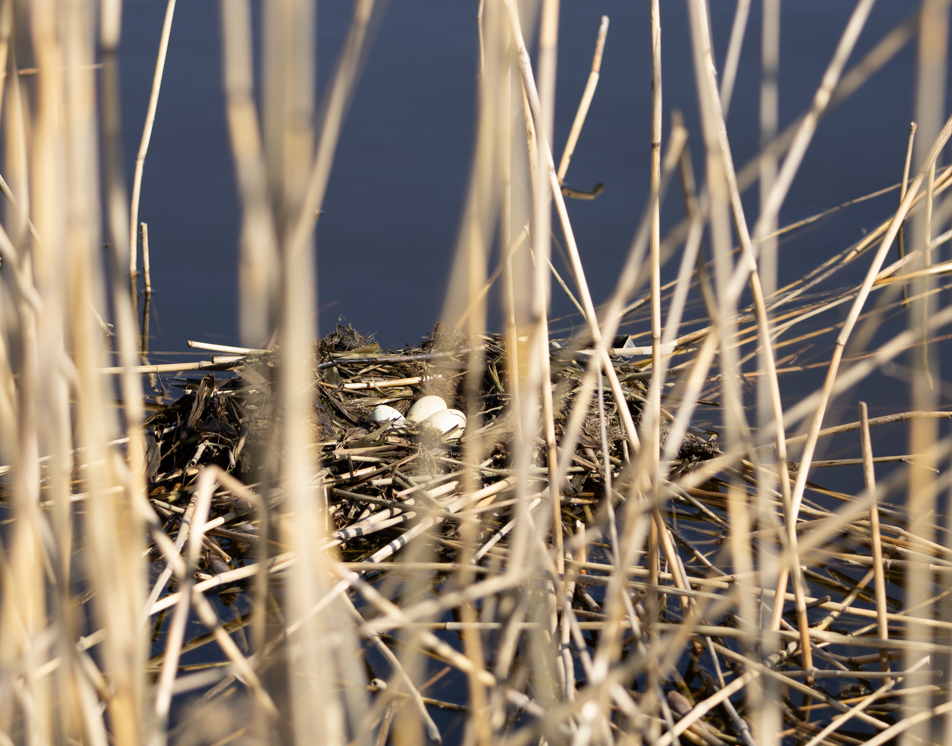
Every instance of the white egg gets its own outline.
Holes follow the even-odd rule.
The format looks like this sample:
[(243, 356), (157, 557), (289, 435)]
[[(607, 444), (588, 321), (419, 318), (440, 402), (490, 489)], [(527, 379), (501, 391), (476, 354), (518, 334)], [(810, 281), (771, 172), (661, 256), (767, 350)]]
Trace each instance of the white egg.
[(394, 422), (400, 425), (404, 420), (404, 416), (396, 409), (387, 405), (379, 405), (371, 412), (371, 420), (375, 423), (382, 424), (388, 422)]
[(467, 418), (463, 412), (455, 409), (448, 409), (435, 412), (425, 422), (440, 431), (441, 434), (446, 435), (450, 434), (450, 437), (459, 438), (465, 428)]
[(409, 421), (417, 423), (425, 421), (436, 412), (447, 410), (447, 404), (441, 397), (433, 395), (423, 397), (414, 403), (408, 411), (406, 416)]

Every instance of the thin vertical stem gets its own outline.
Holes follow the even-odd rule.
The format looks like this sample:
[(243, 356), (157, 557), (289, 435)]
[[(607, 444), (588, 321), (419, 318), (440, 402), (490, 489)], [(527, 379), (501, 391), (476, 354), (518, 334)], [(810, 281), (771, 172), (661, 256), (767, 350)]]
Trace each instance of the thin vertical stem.
[[(705, 139), (708, 149), (709, 171), (715, 171), (724, 177), (710, 182), (709, 188), (712, 196), (712, 227), (719, 285), (720, 317), (723, 323), (733, 316), (740, 277), (748, 279), (752, 296), (765, 366), (774, 425), (774, 433), (780, 469), (780, 486), (784, 505), (790, 505), (783, 413), (772, 345), (770, 328), (754, 252), (741, 201), (726, 130), (716, 86), (715, 71), (710, 43), (710, 26), (705, 3), (698, 0), (689, 0), (694, 41), (695, 67), (701, 99)], [(724, 378), (724, 394), (727, 402), (726, 415), (732, 419), (732, 427), (744, 443), (749, 442), (749, 432), (737, 391), (734, 373), (737, 364), (735, 351), (727, 342), (729, 334), (722, 334), (723, 365), (730, 371)], [(714, 196), (720, 189), (724, 190), (731, 216), (740, 239), (742, 255), (733, 277), (727, 279), (731, 240), (729, 225), (717, 225), (721, 217), (713, 205)], [(803, 589), (799, 579), (799, 565), (793, 561), (795, 591), (805, 669), (812, 665)], [(737, 560), (749, 564), (749, 552)], [(762, 211), (760, 221), (764, 220), (766, 214)], [(792, 525), (788, 530), (795, 533)]]
[[(749, 16), (751, 0), (737, 0), (730, 38), (722, 76), (720, 95), (722, 109), (726, 119), (729, 110), (744, 38)], [(765, 2), (765, 24), (768, 11)]]
[[(662, 367), (661, 341), (660, 210), (659, 197), (661, 180), (662, 110), (661, 29), (659, 0), (650, 0), (650, 24), (652, 60), (651, 160), (650, 189), (652, 209), (649, 246), (650, 258), (651, 325), (652, 343), (652, 370), (654, 381), (649, 390), (649, 405), (642, 428), (642, 434), (649, 452), (652, 495), (657, 493), (657, 475), (660, 457), (660, 446)], [(661, 538), (659, 531), (664, 531), (663, 522), (652, 521), (649, 537), (649, 565), (653, 586), (657, 586), (657, 579), (660, 571), (659, 562), (658, 543)], [(656, 594), (652, 594), (656, 613), (659, 600)]]
[[(900, 205), (904, 199), (908, 186), (908, 181), (917, 127), (916, 121), (910, 124), (908, 139), (899, 199)], [(897, 239), (898, 255), (900, 260), (905, 257), (905, 224), (902, 225), (899, 231)], [(908, 287), (904, 282), (902, 288), (902, 297), (904, 307), (908, 307)], [(904, 268), (900, 271), (905, 272), (907, 268)]]
[(925, 267), (929, 269), (932, 265), (931, 253), (932, 249), (932, 231), (934, 200), (934, 194), (936, 165), (934, 161), (930, 167), (926, 185), (926, 190), (924, 250), (923, 258)]
[(176, 0), (168, 0), (163, 26), (148, 108), (140, 145), (136, 160), (130, 212), (129, 257), (129, 276), (130, 284), (134, 289), (137, 275), (137, 234), (139, 206), (144, 165), (151, 138), (165, 66)]
[(152, 292), (150, 266), (150, 253), (149, 248), (148, 225), (144, 221), (141, 225), (144, 276), (145, 292), (148, 297)]
[[(919, 364), (920, 372), (930, 390), (936, 388), (929, 364), (928, 319), (930, 311), (936, 304), (928, 296), (928, 292), (933, 284), (926, 276), (916, 281), (920, 291), (915, 294), (921, 297), (922, 301), (918, 303), (919, 311), (919, 318), (918, 322), (921, 330), (919, 350)], [(921, 222), (915, 226), (919, 232), (924, 232), (921, 241), (917, 241), (921, 247), (923, 266), (928, 269), (932, 266), (931, 251), (935, 174), (936, 164), (933, 160), (926, 181), (926, 194), (925, 215)], [(935, 401), (930, 401), (927, 406), (932, 406)], [(906, 288), (907, 284), (903, 283), (902, 288)]]
[[(566, 246), (585, 315), (588, 330), (592, 338), (597, 358), (609, 380), (613, 395), (616, 400), (624, 429), (633, 449), (640, 450), (640, 441), (630, 412), (625, 404), (625, 396), (604, 341), (578, 249), (558, 180), (549, 143), (540, 132), (538, 148), (545, 157), (539, 168), (547, 167), (547, 176), (550, 182), (557, 212), (566, 242)], [(525, 97), (529, 105), (528, 111), (538, 123), (542, 118), (539, 92), (536, 87), (516, 8), (513, 0), (506, 0), (514, 38), (518, 49), (518, 59)], [(547, 178), (540, 173), (538, 178)]]
[[(511, 405), (514, 412), (520, 412), (521, 383), (520, 346), (519, 342), (515, 266), (513, 260), (514, 245), (513, 234), (514, 195), (512, 186), (514, 145), (515, 137), (521, 137), (521, 128), (515, 128), (513, 121), (515, 115), (513, 104), (515, 93), (512, 84), (517, 73), (513, 66), (513, 47), (511, 34), (504, 34), (504, 86), (503, 107), (504, 127), (500, 158), (502, 165), (502, 181), (500, 223), (500, 247), (503, 265), (504, 300), (506, 319), (508, 374), (508, 381)], [(521, 418), (516, 416), (514, 420), (516, 435), (516, 443), (522, 443)], [(520, 234), (520, 241), (525, 238), (527, 233), (524, 229)]]
[[(931, 239), (932, 191), (935, 169), (942, 150), (926, 154), (929, 144), (938, 136), (948, 107), (946, 102), (950, 10), (951, 0), (924, 0), (920, 10), (915, 107), (915, 118), (920, 133), (913, 152), (913, 162), (923, 163), (926, 206), (912, 218), (912, 247), (923, 255), (917, 264), (929, 266), (929, 244)], [(936, 285), (930, 276), (922, 276), (912, 283), (908, 324), (920, 342), (918, 355), (912, 355), (912, 372), (909, 382), (911, 407), (926, 410), (937, 408), (939, 398), (934, 373), (939, 372), (939, 360), (929, 361), (928, 331), (930, 318), (937, 310), (938, 298), (929, 291)], [(923, 467), (907, 471), (907, 506), (912, 531), (919, 538), (934, 540), (933, 530), (924, 518), (936, 509), (934, 468), (939, 462), (933, 457), (922, 460)], [(913, 609), (932, 596), (933, 575), (925, 566), (915, 565), (910, 567), (905, 588), (907, 605)], [(939, 440), (938, 423), (917, 419), (910, 426), (910, 447), (925, 453)], [(931, 698), (924, 694), (909, 693), (903, 696), (904, 713), (912, 714), (931, 705)], [(934, 642), (933, 631), (915, 624), (908, 634), (910, 641), (927, 644)], [(927, 740), (932, 731), (927, 723), (914, 726), (901, 740), (907, 744), (917, 739)], [(927, 675), (915, 674), (906, 680), (912, 688), (928, 683)], [(903, 657), (907, 669), (915, 663), (915, 652), (909, 648)], [(916, 611), (916, 615), (931, 616), (931, 611)]]
[(828, 108), (835, 88), (868, 18), (875, 0), (858, 0), (831, 60), (825, 71), (821, 84), (815, 93), (810, 112), (802, 119), (771, 191), (761, 210), (761, 214), (753, 232), (754, 238), (758, 240), (768, 234), (764, 226), (772, 217), (778, 214), (815, 133), (820, 117)]
[(227, 122), (242, 211), (242, 222), (239, 267), (239, 282), (241, 301), (239, 308), (239, 329), (243, 343), (250, 346), (261, 346), (272, 336), (273, 328), (270, 322), (272, 300), (276, 293), (278, 259), (277, 236), (268, 187), (267, 168), (264, 157), (261, 129), (255, 107), (251, 8), (249, 0), (224, 0), (220, 3), (222, 46), (222, 58)]
[[(777, 177), (778, 155), (769, 146), (777, 137), (779, 125), (779, 76), (781, 15), (780, 10), (780, 0), (764, 0), (762, 27), (762, 73), (760, 95), (760, 142), (761, 146), (760, 169), (760, 209), (765, 209)], [(770, 298), (776, 290), (777, 278), (777, 241), (774, 236), (763, 240), (760, 246), (761, 257), (760, 270), (765, 296)], [(764, 231), (766, 236), (771, 236), (777, 231), (777, 214), (767, 215)]]
[[(884, 640), (889, 639), (889, 630), (887, 616), (887, 605), (878, 504), (874, 502), (870, 508), (870, 528), (878, 629), (880, 638)], [(868, 409), (865, 402), (860, 402), (861, 442), (862, 446), (864, 479), (867, 493), (871, 495), (875, 493), (876, 486), (872, 447), (869, 429)], [(882, 648), (880, 652), (880, 671), (889, 671), (889, 657), (887, 648)]]
[(552, 141), (554, 116), (559, 7), (559, 0), (544, 0), (540, 20), (538, 59), (538, 99), (540, 106), (536, 123), (536, 179), (534, 185), (532, 246), (535, 259), (535, 268), (533, 290), (533, 307), (534, 327), (531, 344), (529, 388), (540, 392), (542, 406), (543, 426), (550, 477), (549, 486), (551, 505), (552, 532), (558, 572), (564, 574), (564, 556), (559, 486), (555, 477), (557, 470), (557, 455), (554, 431), (548, 337), (548, 307), (550, 300), (548, 259), (550, 255), (551, 221), (551, 202), (555, 189), (548, 178), (546, 166), (552, 159), (548, 144)]
[[(764, 210), (778, 173), (778, 154), (769, 146), (777, 137), (779, 126), (779, 75), (781, 31), (781, 0), (764, 0), (762, 22), (760, 112), (760, 207)], [(755, 731), (764, 746), (777, 740), (776, 734), (780, 729), (780, 710), (773, 681), (759, 681), (751, 686), (752, 711), (756, 712)], [(761, 255), (759, 267), (765, 299), (773, 296), (778, 286), (778, 242), (775, 235), (779, 218), (775, 214), (769, 216), (765, 226), (767, 236), (760, 244)], [(774, 516), (773, 495), (779, 470), (764, 468), (758, 472), (756, 506), (756, 519), (760, 526), (769, 525)], [(765, 538), (760, 545), (759, 562), (760, 585), (765, 588), (778, 574), (778, 556), (782, 547)], [(769, 427), (773, 414), (771, 391), (767, 377), (760, 377), (757, 389), (757, 410), (759, 427), (765, 430)], [(765, 658), (776, 649), (776, 642), (771, 633), (775, 619), (778, 623), (784, 604), (779, 598), (774, 601), (774, 614), (760, 623)], [(759, 366), (764, 370), (768, 364), (763, 349), (759, 355)], [(780, 474), (787, 482), (789, 494), (789, 478)], [(787, 579), (784, 573), (783, 582), (785, 588)]]
[[(476, 146), (470, 178), (464, 219), (456, 252), (454, 277), (448, 289), (447, 306), (463, 301), (469, 305), (465, 329), (470, 339), (485, 332), (487, 311), (483, 289), (486, 278), (493, 223), (499, 205), (497, 194), (500, 141), (507, 138), (501, 118), (502, 107), (500, 77), (503, 68), (502, 42), (505, 38), (506, 20), (498, 5), (480, 2), (477, 18), (480, 38), (480, 72), (478, 95)], [(464, 649), (473, 666), (469, 673), (469, 698), (476, 742), (480, 746), (490, 746), (493, 741), (493, 730), (487, 705), (488, 693), (483, 682), (486, 673), (482, 636), (478, 629), (468, 628), (463, 635)], [(479, 385), (485, 374), (485, 354), (478, 348), (469, 352), (463, 387), (466, 402), (467, 426), (476, 432), (480, 426)], [(460, 529), (463, 547), (459, 554), (460, 568), (457, 578), (458, 587), (465, 588), (475, 580), (472, 564), (479, 527), (477, 523), (466, 523)], [(467, 439), (464, 445), (464, 458), (469, 464), (483, 461), (484, 439), (478, 435)], [(469, 603), (463, 603), (459, 612), (463, 622), (476, 623), (479, 619), (477, 609)], [(464, 490), (471, 493), (479, 488), (478, 475), (474, 470), (466, 470), (463, 475)]]
[[(651, 289), (651, 310), (652, 356), (653, 370), (657, 372), (661, 369), (661, 352), (660, 348), (661, 330), (660, 231), (660, 210), (659, 195), (661, 182), (662, 110), (661, 31), (659, 0), (651, 0), (650, 8), (651, 24), (652, 71), (652, 118), (651, 141), (651, 167), (650, 182), (652, 207), (650, 243)], [(660, 446), (660, 418), (653, 424), (652, 447), (655, 460)], [(660, 409), (660, 388), (655, 385), (652, 389), (652, 413), (658, 413)]]
[(573, 154), (598, 84), (603, 53), (610, 19), (606, 16), (602, 16), (597, 38), (595, 51), (590, 74), (561, 158), (557, 174), (560, 185), (565, 177)]

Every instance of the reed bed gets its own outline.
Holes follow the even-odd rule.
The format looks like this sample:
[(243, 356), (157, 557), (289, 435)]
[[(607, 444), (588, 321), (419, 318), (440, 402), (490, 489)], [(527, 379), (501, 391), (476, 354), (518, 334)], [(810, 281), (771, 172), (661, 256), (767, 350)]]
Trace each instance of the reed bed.
[[(929, 0), (849, 66), (874, 2), (858, 0), (809, 109), (781, 132), (776, 79), (780, 0), (764, 0), (760, 156), (735, 167), (726, 122), (751, 3), (738, 0), (724, 71), (715, 69), (706, 2), (687, 0), (704, 162), (693, 164), (682, 119), (663, 121), (662, 3), (645, 8), (652, 54), (651, 194), (611, 296), (592, 298), (566, 198), (598, 198), (563, 184), (597, 88), (610, 27), (606, 17), (597, 30), (591, 74), (558, 168), (552, 143), (560, 3), (483, 0), (478, 7), (480, 70), (473, 169), (442, 320), (419, 346), (389, 351), (346, 324), (320, 339), (315, 320), (313, 233), (332, 171), (335, 150), (379, 10), (375, 0), (356, 0), (351, 27), (314, 128), (314, 3), (300, 0), (263, 5), (261, 111), (256, 104), (251, 4), (227, 0), (221, 6), (226, 111), (243, 213), (239, 247), (242, 347), (191, 343), (211, 359), (155, 366), (149, 361), (149, 228), (137, 216), (176, 5), (170, 0), (130, 201), (121, 179), (117, 74), (120, 5), (0, 1), (0, 94), (7, 210), (0, 224), (0, 638), (0, 744), (570, 744), (909, 744), (946, 742), (952, 729), (952, 558), (946, 502), (951, 444), (938, 361), (947, 345), (951, 168), (940, 165), (952, 129), (943, 101), (950, 3)], [(910, 42), (919, 48), (915, 120), (898, 183), (784, 228), (779, 211), (822, 119)], [(785, 286), (778, 281), (779, 244), (829, 214), (894, 190), (899, 205), (884, 223)], [(908, 361), (911, 409), (841, 405), (860, 383), (900, 364)], [(574, 302), (576, 334), (562, 335), (549, 310), (555, 285)], [(410, 409), (425, 396), (454, 412), (447, 427)], [(489, 290), (501, 285), (505, 329), (487, 329)], [(662, 230), (661, 205), (680, 191), (684, 220)], [(836, 467), (853, 476), (849, 490), (825, 487), (822, 469)], [(136, 319), (139, 234), (146, 278), (142, 322)], [(757, 182), (761, 195), (757, 219), (747, 218), (740, 195)], [(552, 260), (552, 235), (563, 245), (568, 271), (560, 274)], [(790, 380), (817, 381), (817, 390), (790, 398)]]

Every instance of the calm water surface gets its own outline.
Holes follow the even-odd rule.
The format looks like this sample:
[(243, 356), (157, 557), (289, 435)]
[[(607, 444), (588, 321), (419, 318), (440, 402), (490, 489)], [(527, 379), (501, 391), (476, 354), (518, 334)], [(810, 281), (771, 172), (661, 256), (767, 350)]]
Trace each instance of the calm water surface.
[[(386, 7), (343, 132), (317, 233), (319, 329), (326, 334), (341, 316), (388, 347), (416, 344), (439, 317), (462, 213), (473, 145), (478, 45), (475, 1), (400, 0)], [(176, 361), (188, 357), (186, 339), (238, 344), (236, 263), (240, 217), (224, 114), (218, 2), (191, 0), (177, 6), (157, 119), (145, 169), (140, 218), (150, 224), (153, 282), (152, 362)], [(604, 182), (606, 192), (592, 202), (569, 200), (569, 209), (596, 304), (610, 295), (648, 194), (650, 110), (649, 6), (647, 0), (563, 0), (561, 12), (555, 140), (559, 155), (587, 78), (600, 16), (611, 18), (600, 83), (566, 182), (582, 190)], [(901, 176), (908, 130), (914, 109), (915, 48), (910, 44), (821, 124), (780, 216), (784, 225), (898, 182)], [(783, 4), (780, 83), (781, 127), (807, 109), (855, 4), (844, 0), (798, 0)], [(148, 99), (165, 4), (154, 0), (130, 0), (125, 4), (121, 75), (128, 179), (130, 183)], [(894, 212), (898, 197), (894, 191), (828, 218), (781, 246), (781, 284), (799, 276), (855, 242)], [(662, 2), (665, 128), (674, 109), (684, 112), (699, 178), (703, 161), (684, 1)], [(754, 2), (727, 126), (737, 168), (757, 153), (761, 3)], [(836, 402), (831, 418), (854, 418), (857, 397), (871, 401), (871, 416), (901, 411), (908, 387), (880, 374)], [(350, 20), (351, 4), (327, 1), (318, 10), (319, 88), (326, 84)], [(915, 8), (908, 0), (878, 0), (852, 57), (852, 65)], [(726, 52), (735, 2), (711, 0), (715, 51), (720, 65)], [(823, 368), (781, 380), (785, 400), (794, 401), (820, 384)], [(553, 327), (568, 335), (580, 322), (559, 291), (553, 293)], [(829, 361), (830, 335), (802, 355), (800, 363)], [(663, 230), (682, 218), (677, 188), (663, 213)], [(869, 264), (866, 258), (833, 284), (841, 287), (857, 280)], [(756, 188), (744, 197), (750, 223), (757, 215)], [(884, 339), (907, 323), (900, 313), (881, 332)], [(498, 328), (498, 310), (489, 321)]]
[[(417, 342), (439, 315), (462, 211), (472, 149), (478, 48), (475, 2), (402, 0), (387, 6), (341, 140), (317, 236), (320, 326), (326, 332), (341, 314), (364, 333), (374, 332), (385, 347)], [(187, 338), (238, 342), (236, 264), (240, 217), (224, 114), (220, 64), (219, 5), (211, 0), (192, 0), (177, 7), (155, 129), (146, 164), (140, 218), (149, 223), (155, 290), (154, 350), (181, 351)], [(648, 3), (613, 0), (567, 0), (561, 6), (555, 147), (560, 153), (587, 77), (600, 16), (611, 19), (600, 84), (566, 181), (583, 190), (603, 181), (607, 190), (594, 202), (568, 202), (595, 302), (610, 294), (648, 192), (650, 93)], [(790, 222), (896, 182), (901, 173), (908, 127), (913, 109), (914, 52), (910, 45), (864, 88), (824, 121), (782, 213), (782, 222)], [(854, 5), (844, 0), (799, 0), (783, 4), (780, 97), (782, 126), (806, 109)], [(121, 71), (127, 167), (130, 182), (146, 109), (165, 4), (154, 0), (129, 0), (125, 5)], [(700, 138), (684, 2), (662, 3), (665, 109), (684, 111), (698, 163)], [(756, 153), (758, 140), (760, 4), (754, 2), (728, 125), (738, 167)], [(783, 255), (782, 273), (793, 276), (854, 241), (886, 215), (896, 199), (891, 196), (850, 212), (849, 219), (826, 222), (798, 252)], [(350, 3), (319, 3), (319, 79), (327, 81), (350, 19)], [(906, 0), (879, 0), (860, 42), (854, 60), (913, 9)], [(711, 0), (717, 59), (725, 55), (735, 3)], [(681, 216), (679, 203), (665, 215), (668, 227)], [(568, 311), (561, 297), (555, 297), (555, 314)], [(756, 217), (756, 199), (748, 199), (749, 216)]]

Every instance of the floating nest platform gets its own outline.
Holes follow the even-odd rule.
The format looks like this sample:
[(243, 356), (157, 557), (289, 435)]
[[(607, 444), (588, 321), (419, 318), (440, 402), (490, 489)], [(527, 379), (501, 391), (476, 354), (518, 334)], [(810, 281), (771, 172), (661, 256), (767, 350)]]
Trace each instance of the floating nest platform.
[[(506, 385), (507, 363), (503, 342), (497, 334), (470, 341), (460, 332), (439, 323), (420, 347), (385, 352), (372, 340), (345, 326), (315, 344), (314, 434), (324, 461), (346, 454), (352, 464), (360, 460), (354, 449), (374, 450), (373, 463), (406, 458), (406, 449), (419, 451), (421, 460), (430, 461), (426, 446), (458, 454), (465, 439), (477, 436), (493, 442), (490, 452), (498, 468), (510, 465), (509, 445), (514, 434)], [(178, 380), (186, 394), (152, 416), (145, 423), (149, 449), (147, 475), (153, 495), (176, 493), (191, 483), (204, 465), (214, 464), (244, 480), (255, 482), (269, 460), (258, 449), (272, 447), (276, 410), (272, 395), (276, 368), (280, 365), (281, 349), (215, 362), (216, 370), (230, 374), (224, 381), (209, 373), (199, 381)], [(382, 427), (371, 420), (374, 408), (385, 404), (405, 414), (414, 401), (424, 395), (440, 395), (451, 409), (467, 410), (464, 375), (473, 348), (485, 356), (486, 370), (477, 397), (481, 426), (477, 434), (471, 429), (447, 441), (423, 427), (407, 429)], [(570, 353), (554, 342), (551, 365), (556, 397), (555, 430), (560, 438), (584, 371), (580, 361), (587, 353)], [(644, 366), (620, 359), (616, 365), (633, 419), (638, 422), (646, 393)], [(678, 455), (680, 468), (717, 454), (716, 433), (689, 432), (683, 439)], [(611, 457), (617, 459), (627, 451), (616, 403), (605, 395), (606, 436)], [(582, 457), (602, 447), (600, 417), (593, 397), (578, 448)], [(492, 469), (486, 469), (486, 478), (492, 481)], [(439, 469), (453, 471), (452, 463)]]
[[(695, 431), (684, 437), (666, 483), (671, 496), (658, 511), (688, 585), (680, 588), (669, 561), (653, 577), (644, 555), (623, 573), (631, 604), (619, 653), (633, 665), (622, 687), (636, 705), (658, 685), (682, 739), (710, 745), (750, 742), (745, 706), (748, 682), (767, 679), (787, 690), (781, 706), (785, 736), (813, 738), (830, 719), (872, 698), (876, 701), (830, 738), (829, 743), (859, 743), (893, 725), (901, 676), (883, 674), (881, 666), (904, 655), (910, 620), (902, 616), (899, 596), (910, 564), (925, 560), (952, 568), (952, 551), (914, 541), (903, 510), (881, 506), (879, 535), (872, 534), (867, 511), (827, 529), (821, 545), (801, 561), (815, 665), (804, 671), (793, 594), (788, 592), (773, 649), (760, 649), (751, 641), (757, 633), (736, 615), (738, 592), (749, 593), (769, 619), (776, 589), (752, 587), (733, 553), (729, 503), (754, 505), (758, 489), (757, 474), (750, 462), (722, 458), (713, 434)], [(511, 448), (514, 438), (504, 343), (494, 334), (472, 339), (440, 324), (420, 347), (388, 352), (347, 326), (314, 344), (313, 413), (316, 488), (326, 504), (325, 547), (334, 548), (346, 568), (374, 585), (385, 578), (412, 577), (444, 605), (442, 615), (425, 624), (459, 651), (465, 628), (481, 629), (490, 650), (513, 625), (512, 608), (479, 602), (476, 622), (460, 621), (458, 597), (443, 592), (454, 587), (463, 561), (482, 579), (504, 571), (515, 552), (510, 542), (519, 501)], [(227, 376), (183, 382), (185, 395), (147, 420), (149, 498), (172, 536), (185, 516), (201, 469), (213, 463), (265, 497), (272, 515), (264, 526), (255, 507), (232, 489), (215, 493), (197, 587), (231, 604), (248, 592), (262, 560), (277, 583), (292, 559), (281, 529), (282, 489), (274, 483), (274, 467), (282, 452), (276, 437), (277, 401), (273, 395), (280, 348), (219, 364)], [(569, 602), (552, 608), (551, 620), (573, 619), (561, 686), (583, 693), (588, 675), (585, 658), (610, 623), (605, 603), (618, 569), (609, 519), (623, 505), (629, 455), (615, 402), (605, 394), (603, 428), (595, 393), (560, 497), (562, 529), (569, 551), (559, 580)], [(423, 395), (440, 395), (449, 407), (470, 412), (467, 429), (450, 437), (424, 425), (373, 422), (373, 410), (385, 404), (403, 414)], [(554, 343), (550, 362), (559, 442), (585, 373), (578, 355)], [(542, 716), (523, 680), (509, 695), (512, 727), (529, 726), (553, 741), (569, 734), (570, 722)], [(422, 694), (427, 713), (466, 712), (466, 678), (445, 651), (430, 649), (428, 654), (454, 671), (456, 684)], [(622, 356), (615, 361), (630, 412), (637, 423), (647, 393), (645, 365)], [(889, 597), (890, 641), (879, 636), (871, 579), (874, 542), (882, 546)], [(814, 486), (819, 502), (805, 500), (800, 514), (804, 539), (836, 519), (829, 502), (855, 499)], [(523, 494), (533, 509), (548, 496), (545, 444), (539, 434)], [(752, 516), (748, 545), (754, 553), (783, 520), (781, 496), (771, 492), (772, 524), (758, 524)], [(485, 371), (469, 404), (465, 393), (467, 364), (474, 348), (484, 357)], [(478, 465), (466, 463), (467, 442), (480, 437), (485, 459)], [(372, 670), (370, 690), (384, 697), (389, 672)], [(680, 488), (680, 480), (703, 464), (709, 470), (702, 483)], [(208, 700), (240, 684), (229, 675), (203, 695)], [(518, 622), (525, 631), (547, 622), (524, 609)], [(223, 625), (231, 632), (251, 623), (249, 610)], [(273, 655), (287, 635), (283, 630), (255, 657)], [(619, 728), (630, 728), (635, 715), (618, 707)], [(173, 605), (167, 593), (156, 600), (153, 615)], [(388, 627), (376, 641), (399, 646)], [(189, 642), (191, 650), (213, 640), (210, 634)], [(401, 563), (408, 546), (426, 548)], [(364, 607), (368, 629), (377, 613)], [(646, 645), (667, 652), (646, 657)], [(476, 528), (464, 542), (462, 524)], [(439, 737), (430, 719), (428, 736)], [(649, 660), (667, 660), (660, 670)]]

